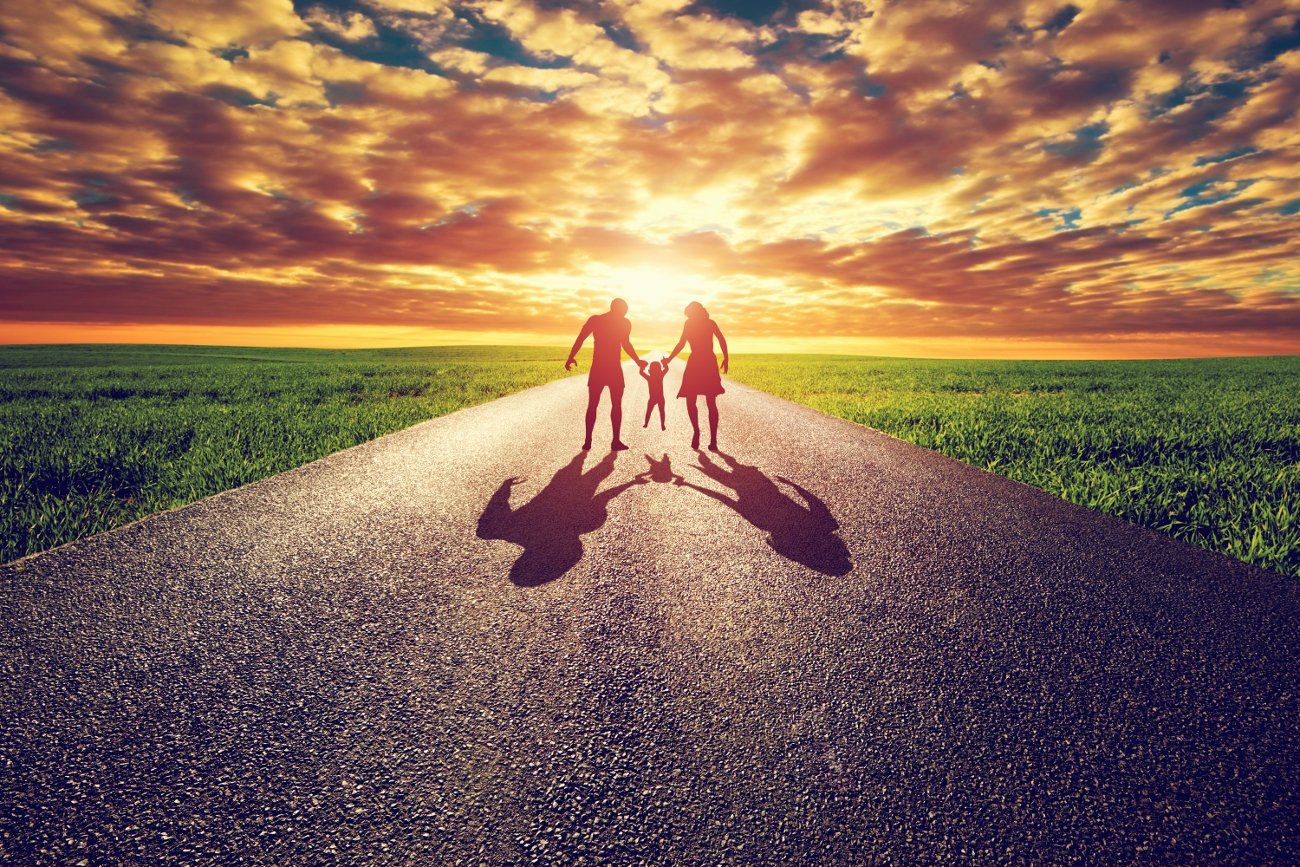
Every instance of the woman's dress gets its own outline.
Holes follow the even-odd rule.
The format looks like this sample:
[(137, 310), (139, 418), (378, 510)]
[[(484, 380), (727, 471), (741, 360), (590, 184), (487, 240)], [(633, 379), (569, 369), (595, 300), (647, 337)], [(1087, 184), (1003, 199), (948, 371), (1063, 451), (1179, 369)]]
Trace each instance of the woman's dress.
[(690, 354), (687, 360), (678, 395), (679, 398), (692, 398), (700, 395), (709, 396), (716, 396), (724, 393), (713, 345), (713, 338), (716, 327), (712, 319), (688, 320), (685, 336), (690, 348)]

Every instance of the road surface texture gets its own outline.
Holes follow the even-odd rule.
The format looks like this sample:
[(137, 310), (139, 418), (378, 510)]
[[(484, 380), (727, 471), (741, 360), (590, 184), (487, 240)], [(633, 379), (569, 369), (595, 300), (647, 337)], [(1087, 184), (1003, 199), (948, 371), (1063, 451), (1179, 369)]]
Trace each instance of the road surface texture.
[(668, 433), (640, 429), (645, 386), (629, 375), (627, 452), (578, 454), (584, 380), (563, 380), (416, 426), (264, 481), (0, 569), (3, 670), (0, 677), (0, 861), (53, 863), (683, 863), (1294, 863), (1297, 857), (1297, 583), (1095, 513), (882, 435), (729, 382), (720, 455), (692, 452), (682, 401), (671, 402)]

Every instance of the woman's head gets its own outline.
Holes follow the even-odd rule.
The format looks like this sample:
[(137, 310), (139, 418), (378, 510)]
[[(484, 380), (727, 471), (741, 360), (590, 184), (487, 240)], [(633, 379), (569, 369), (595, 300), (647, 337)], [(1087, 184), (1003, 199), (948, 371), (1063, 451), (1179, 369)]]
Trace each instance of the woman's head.
[(685, 314), (688, 319), (706, 319), (710, 316), (702, 304), (697, 301), (691, 301), (685, 308)]

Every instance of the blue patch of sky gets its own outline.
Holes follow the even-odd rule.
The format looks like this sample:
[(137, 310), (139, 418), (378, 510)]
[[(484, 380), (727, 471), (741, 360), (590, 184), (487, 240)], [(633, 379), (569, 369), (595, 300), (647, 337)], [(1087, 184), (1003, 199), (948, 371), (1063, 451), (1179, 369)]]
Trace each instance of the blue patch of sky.
[(743, 19), (758, 26), (776, 21), (787, 22), (792, 21), (802, 11), (814, 8), (820, 5), (816, 0), (697, 0), (682, 11), (688, 14), (708, 13), (716, 17), (727, 17)]
[(44, 153), (68, 151), (75, 150), (75, 145), (70, 141), (58, 138), (48, 138), (32, 146), (31, 150), (35, 153)]
[(1160, 117), (1197, 97), (1202, 109), (1196, 118), (1198, 124), (1206, 125), (1230, 111), (1243, 99), (1251, 83), (1237, 78), (1208, 85), (1196, 83), (1189, 78), (1147, 106), (1148, 116), (1152, 118)]
[(1300, 198), (1296, 198), (1288, 202), (1278, 209), (1278, 213), (1282, 215), (1289, 216), (1300, 213)]
[(270, 91), (265, 98), (260, 98), (245, 89), (224, 85), (212, 85), (204, 89), (204, 95), (238, 107), (269, 106), (276, 106), (280, 95)]
[(187, 41), (165, 30), (144, 18), (136, 17), (130, 18), (110, 15), (105, 17), (114, 30), (129, 43), (154, 42), (159, 42), (176, 46), (187, 46)]
[(1201, 166), (1219, 163), (1256, 153), (1258, 149), (1252, 146), (1243, 146), (1228, 150), (1218, 154), (1204, 156), (1196, 159), (1194, 163), (1195, 166)]
[(1187, 186), (1178, 194), (1187, 200), (1164, 213), (1164, 218), (1168, 219), (1174, 214), (1192, 208), (1215, 204), (1232, 199), (1255, 183), (1255, 179), (1246, 179), (1233, 182), (1230, 187), (1218, 187), (1224, 180), (1218, 176)]
[(365, 100), (367, 93), (364, 83), (352, 81), (325, 81), (324, 86), (324, 94), (329, 105), (333, 108), (342, 105), (348, 105), (361, 103)]
[(362, 4), (353, 0), (291, 0), (296, 15), (303, 16), (313, 7), (319, 7), (333, 12), (340, 13), (355, 11), (364, 11)]
[(83, 189), (73, 193), (71, 198), (80, 208), (89, 205), (102, 204), (114, 201), (114, 196), (92, 189)]
[(1043, 29), (1053, 34), (1059, 33), (1071, 24), (1080, 12), (1080, 8), (1071, 4), (1066, 4), (1044, 23)]
[(542, 68), (564, 68), (572, 66), (572, 61), (566, 57), (541, 58), (528, 52), (523, 46), (512, 38), (506, 28), (482, 18), (469, 10), (458, 10), (456, 16), (469, 30), (468, 34), (457, 39), (457, 44), (466, 49), (486, 53), (513, 64)]
[(422, 230), (440, 227), (455, 222), (460, 222), (463, 217), (473, 218), (477, 216), (485, 203), (478, 201), (472, 201), (455, 207), (452, 211), (442, 218), (422, 224), (418, 227)]
[(1233, 59), (1238, 69), (1251, 69), (1271, 62), (1284, 53), (1300, 48), (1300, 18), (1293, 20), (1289, 29), (1271, 33), (1259, 43), (1245, 48)]
[(1036, 212), (1038, 216), (1047, 219), (1057, 221), (1053, 228), (1054, 231), (1066, 231), (1078, 228), (1078, 221), (1081, 216), (1081, 210), (1077, 208), (1066, 209), (1062, 208), (1043, 208)]
[(427, 57), (427, 51), (416, 36), (376, 20), (374, 24), (377, 36), (365, 40), (350, 42), (326, 30), (317, 30), (311, 38), (337, 49), (345, 55), (361, 60), (388, 66), (413, 69), (440, 75), (441, 69)]
[(1072, 138), (1066, 141), (1044, 143), (1043, 149), (1053, 155), (1068, 159), (1090, 161), (1100, 153), (1103, 147), (1100, 139), (1109, 131), (1109, 125), (1105, 121), (1081, 126), (1073, 131)]
[(640, 51), (640, 47), (632, 31), (616, 21), (600, 21), (596, 24), (602, 29), (610, 40), (620, 47), (632, 51)]
[[(370, 15), (377, 35), (360, 41), (349, 42), (326, 30), (318, 29), (311, 38), (329, 45), (354, 58), (389, 66), (413, 69), (441, 75), (448, 73), (427, 56), (434, 46), (426, 44), (417, 34), (392, 25), (401, 19), (390, 15), (386, 20)], [(486, 53), (510, 63), (543, 68), (560, 68), (572, 65), (568, 58), (540, 58), (529, 53), (511, 37), (505, 28), (487, 20), (469, 10), (460, 9), (455, 12), (458, 26), (448, 41), (468, 50)], [(345, 0), (294, 0), (295, 10), (303, 15), (310, 7), (320, 6), (340, 16), (356, 11), (366, 14), (368, 10), (356, 3)], [(413, 19), (428, 18), (417, 13), (404, 13)]]
[(14, 206), (18, 201), (18, 197), (8, 194), (0, 194), (0, 207), (12, 210), (17, 210)]
[(854, 88), (862, 97), (873, 99), (883, 97), (888, 93), (888, 89), (886, 85), (877, 81), (873, 81), (867, 73), (863, 72), (857, 76), (854, 82)]

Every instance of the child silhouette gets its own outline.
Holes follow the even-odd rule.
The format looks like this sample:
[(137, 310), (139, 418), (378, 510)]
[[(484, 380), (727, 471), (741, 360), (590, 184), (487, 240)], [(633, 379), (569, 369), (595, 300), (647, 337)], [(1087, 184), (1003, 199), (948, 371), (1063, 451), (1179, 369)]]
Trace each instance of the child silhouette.
[(640, 374), (648, 382), (649, 392), (647, 406), (643, 427), (648, 427), (653, 410), (658, 407), (661, 423), (661, 430), (666, 430), (665, 413), (664, 379), (668, 366), (668, 360), (661, 359), (655, 362), (651, 362), (641, 369)]

